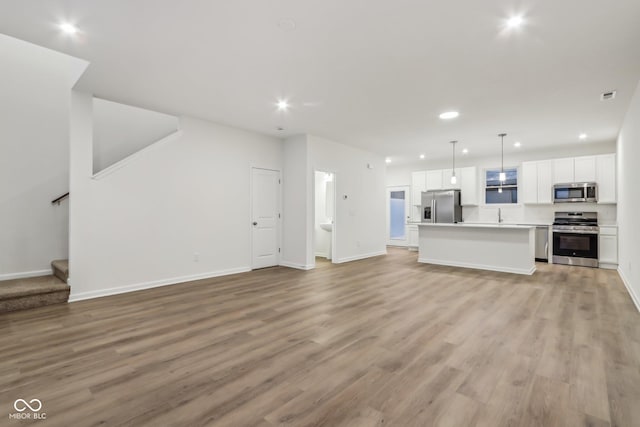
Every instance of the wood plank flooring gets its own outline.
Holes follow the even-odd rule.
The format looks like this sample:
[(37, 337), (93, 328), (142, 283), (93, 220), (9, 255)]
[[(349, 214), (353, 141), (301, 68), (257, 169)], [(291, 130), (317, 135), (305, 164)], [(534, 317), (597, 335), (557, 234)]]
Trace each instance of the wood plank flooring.
[(41, 399), (48, 420), (31, 422), (48, 426), (383, 426), (640, 426), (640, 318), (615, 271), (541, 264), (533, 277), (417, 264), (415, 253), (390, 248), (389, 255), (335, 266), (321, 261), (316, 270), (305, 272), (281, 267), (74, 303), (0, 315), (0, 425), (30, 425), (29, 421), (9, 420), (15, 399)]

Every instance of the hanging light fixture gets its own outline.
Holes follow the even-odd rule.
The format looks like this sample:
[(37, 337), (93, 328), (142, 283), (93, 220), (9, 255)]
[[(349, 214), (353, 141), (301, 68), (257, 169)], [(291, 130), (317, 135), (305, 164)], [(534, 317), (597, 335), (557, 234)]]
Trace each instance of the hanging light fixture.
[(501, 138), (501, 170), (499, 174), (500, 188), (499, 186), (498, 192), (502, 194), (502, 188), (503, 184), (506, 180), (506, 175), (504, 169), (504, 137), (508, 134), (504, 133), (501, 133), (497, 135)]
[(457, 178), (455, 172), (455, 146), (458, 141), (450, 141), (450, 142), (452, 145), (453, 160), (453, 164), (451, 180), (451, 184), (456, 184), (457, 180)]

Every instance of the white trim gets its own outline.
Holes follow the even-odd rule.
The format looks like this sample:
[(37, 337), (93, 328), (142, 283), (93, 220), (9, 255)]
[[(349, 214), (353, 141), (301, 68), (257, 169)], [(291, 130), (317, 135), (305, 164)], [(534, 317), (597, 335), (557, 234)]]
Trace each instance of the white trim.
[(637, 310), (640, 312), (640, 299), (635, 293), (629, 282), (626, 277), (622, 271), (620, 267), (618, 267), (617, 271), (631, 298)]
[(521, 269), (505, 267), (500, 267), (487, 265), (477, 264), (463, 263), (448, 261), (444, 261), (420, 257), (419, 256), (418, 262), (423, 263), (456, 267), (476, 269), (487, 270), (499, 272), (519, 274), (526, 275), (532, 275), (536, 270), (535, 264), (530, 270), (525, 269)]
[(96, 173), (91, 178), (95, 180), (100, 180), (107, 176), (124, 167), (149, 151), (176, 139), (182, 136), (183, 132), (182, 130), (178, 130), (170, 134), (132, 154), (119, 161)]
[(315, 264), (310, 264), (308, 265), (293, 263), (286, 261), (280, 261), (280, 266), (302, 270), (310, 270), (315, 268)]
[(326, 258), (328, 257), (327, 253), (321, 252), (315, 252), (315, 257), (321, 257)]
[(618, 268), (618, 264), (616, 263), (604, 263), (600, 262), (599, 264), (599, 268), (604, 269), (617, 270)]
[(51, 275), (53, 274), (51, 268), (46, 270), (41, 270), (25, 272), (13, 273), (4, 274), (0, 274), (0, 281), (11, 280), (16, 279), (36, 277)]
[(111, 288), (77, 294), (71, 294), (69, 300), (71, 302), (103, 297), (142, 290), (165, 286), (178, 284), (192, 281), (217, 277), (248, 272), (252, 270), (248, 267), (240, 267), (238, 268), (230, 269), (192, 275), (171, 278), (152, 281), (139, 283), (115, 288)]
[(387, 251), (385, 250), (381, 251), (364, 254), (347, 257), (339, 258), (341, 259), (334, 259), (333, 262), (337, 264), (338, 263), (342, 263), (354, 261), (369, 258), (378, 256), (387, 255)]

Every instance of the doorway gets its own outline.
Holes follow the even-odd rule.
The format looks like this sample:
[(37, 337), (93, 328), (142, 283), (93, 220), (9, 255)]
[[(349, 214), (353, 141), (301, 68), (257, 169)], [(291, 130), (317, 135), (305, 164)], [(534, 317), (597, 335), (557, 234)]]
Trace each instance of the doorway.
[(315, 170), (314, 175), (314, 253), (316, 258), (330, 260), (334, 259), (336, 235), (335, 190), (335, 173), (327, 171)]
[(280, 249), (279, 245), (280, 237), (280, 171), (256, 168), (251, 169), (251, 210), (252, 214), (251, 223), (252, 249), (252, 269), (256, 269), (274, 266), (279, 264)]
[(387, 187), (387, 245), (394, 246), (408, 246), (408, 236), (407, 223), (410, 219), (410, 186)]

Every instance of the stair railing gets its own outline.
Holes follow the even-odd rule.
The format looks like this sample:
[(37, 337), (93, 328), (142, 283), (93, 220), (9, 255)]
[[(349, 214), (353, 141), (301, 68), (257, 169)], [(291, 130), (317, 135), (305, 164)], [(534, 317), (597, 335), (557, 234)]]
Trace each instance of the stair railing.
[(60, 205), (61, 202), (66, 199), (69, 198), (69, 192), (66, 193), (51, 201), (52, 204), (55, 204)]

